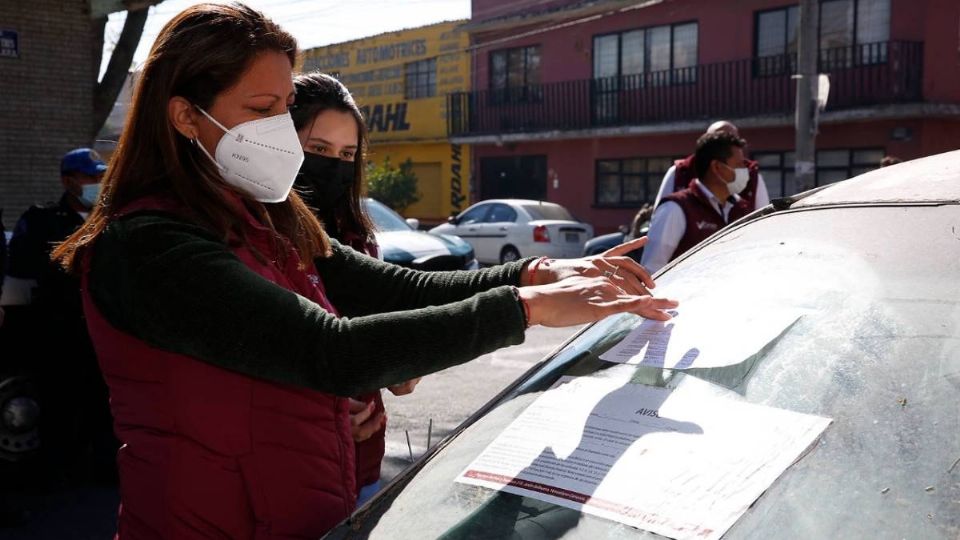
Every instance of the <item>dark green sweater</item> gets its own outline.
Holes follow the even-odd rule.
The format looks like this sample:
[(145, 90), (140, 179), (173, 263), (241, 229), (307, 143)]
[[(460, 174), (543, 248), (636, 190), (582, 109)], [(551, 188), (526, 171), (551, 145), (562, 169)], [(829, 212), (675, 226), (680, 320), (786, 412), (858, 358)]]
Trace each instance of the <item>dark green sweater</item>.
[(237, 258), (223, 241), (206, 229), (167, 215), (139, 214), (113, 222), (95, 243), (89, 276), (89, 288), (93, 301), (106, 320), (115, 327), (151, 345), (261, 379), (302, 386), (344, 396), (352, 396), (457, 365), (504, 346), (523, 343), (525, 322), (522, 308), (509, 285), (518, 285), (525, 260), (481, 271), (447, 272), (419, 272), (384, 263), (334, 243), (333, 256), (315, 261), (331, 302), (343, 315), (336, 318), (315, 303), (261, 277)]

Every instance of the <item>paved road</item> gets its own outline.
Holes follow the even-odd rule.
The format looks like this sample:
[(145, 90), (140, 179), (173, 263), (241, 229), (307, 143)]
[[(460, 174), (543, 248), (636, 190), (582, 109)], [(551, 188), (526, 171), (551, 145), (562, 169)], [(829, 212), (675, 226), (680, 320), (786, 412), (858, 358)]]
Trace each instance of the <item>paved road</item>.
[[(442, 371), (424, 378), (411, 395), (398, 397), (383, 391), (388, 420), (386, 455), (382, 471), (383, 480), (388, 481), (410, 463), (411, 448), (414, 458), (419, 458), (427, 447), (428, 430), (432, 419), (431, 443), (436, 444), (480, 407), (577, 331), (580, 327), (557, 329), (536, 327), (528, 330), (525, 343), (483, 356), (469, 363)], [(410, 439), (410, 449), (407, 445), (407, 432)]]
[[(383, 479), (387, 482), (411, 462), (405, 435), (409, 433), (413, 457), (418, 458), (426, 449), (428, 426), (433, 420), (432, 443), (438, 442), (471, 414), (524, 372), (572, 335), (579, 328), (551, 329), (537, 327), (528, 330), (525, 343), (483, 356), (469, 363), (425, 377), (412, 395), (399, 397), (383, 392), (388, 415), (387, 452), (383, 468)], [(32, 519), (27, 525), (14, 528), (0, 528), (0, 537), (4, 540), (69, 540), (110, 538), (114, 532), (118, 496), (115, 488), (89, 485), (19, 494), (14, 502), (32, 509)]]

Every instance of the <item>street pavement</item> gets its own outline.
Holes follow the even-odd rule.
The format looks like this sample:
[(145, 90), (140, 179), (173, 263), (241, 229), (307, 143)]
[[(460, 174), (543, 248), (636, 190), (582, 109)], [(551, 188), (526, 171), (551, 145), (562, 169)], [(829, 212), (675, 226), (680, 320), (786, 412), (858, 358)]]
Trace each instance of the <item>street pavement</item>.
[[(424, 377), (412, 394), (399, 397), (383, 391), (388, 418), (386, 454), (382, 470), (382, 480), (386, 483), (411, 463), (411, 456), (418, 459), (426, 449), (431, 424), (430, 442), (435, 445), (480, 407), (577, 331), (579, 327), (560, 329), (536, 327), (527, 330), (525, 343), (488, 354), (466, 364)], [(115, 487), (86, 484), (18, 494), (12, 502), (31, 510), (31, 520), (25, 525), (13, 528), (0, 528), (0, 540), (88, 540), (110, 538), (115, 530), (116, 511), (119, 498)], [(411, 443), (408, 449), (407, 434)]]

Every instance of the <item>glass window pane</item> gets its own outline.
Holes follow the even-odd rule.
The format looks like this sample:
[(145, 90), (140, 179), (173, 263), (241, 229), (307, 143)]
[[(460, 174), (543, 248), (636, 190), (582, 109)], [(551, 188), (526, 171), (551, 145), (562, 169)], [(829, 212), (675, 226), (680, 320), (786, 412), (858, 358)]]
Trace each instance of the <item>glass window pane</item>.
[(821, 3), (820, 8), (820, 49), (825, 49), (848, 46), (853, 44), (853, 0), (829, 0)]
[(525, 79), (524, 66), (525, 62), (524, 53), (524, 49), (520, 48), (508, 50), (508, 57), (507, 64), (508, 68), (507, 81), (508, 86), (512, 88), (520, 88), (525, 86)]
[(644, 39), (644, 30), (636, 30), (622, 34), (621, 39), (621, 75), (630, 75), (643, 73), (645, 64)]
[(783, 171), (779, 169), (760, 170), (764, 183), (767, 188), (768, 194), (770, 198), (782, 197), (782, 187)]
[(852, 160), (853, 164), (870, 166), (874, 167), (878, 167), (885, 154), (884, 150), (880, 149), (864, 149), (860, 150), (854, 150)]
[(890, 28), (890, 0), (860, 0), (857, 4), (857, 44), (863, 44), (885, 42), (889, 40)]
[(623, 160), (623, 169), (622, 169), (624, 173), (638, 173), (645, 172), (645, 161), (640, 159), (633, 159), (629, 160)]
[(598, 170), (602, 173), (619, 173), (620, 162), (612, 160), (604, 160), (602, 161), (598, 161)]
[(782, 195), (791, 195), (799, 192), (800, 191), (789, 192), (788, 186), (793, 183), (795, 178), (795, 174), (792, 169), (785, 169), (783, 175), (783, 179), (782, 188), (783, 190)]
[(758, 164), (761, 169), (768, 168), (781, 168), (781, 153), (755, 153), (752, 157)]
[(796, 6), (792, 6), (787, 9), (787, 52), (792, 54), (797, 52), (799, 20), (799, 8)]
[(693, 67), (697, 65), (698, 26), (695, 22), (690, 24), (681, 25), (673, 27), (673, 68), (679, 68)]
[(857, 176), (874, 170), (879, 167), (856, 167), (851, 170), (851, 177)]
[(784, 159), (784, 163), (783, 165), (785, 169), (793, 169), (795, 165), (795, 152), (792, 151), (783, 153)]
[(540, 50), (539, 46), (526, 47), (526, 59), (525, 69), (526, 85), (539, 85), (541, 80), (540, 73), (540, 64), (541, 66)]
[(848, 171), (845, 169), (841, 170), (837, 169), (827, 169), (817, 171), (817, 185), (821, 186), (845, 180), (849, 177)]
[(662, 26), (653, 28), (647, 30), (646, 34), (647, 40), (647, 47), (649, 54), (649, 72), (656, 72), (669, 70), (671, 57), (670, 36), (671, 30), (669, 26)]
[(617, 61), (618, 35), (594, 37), (594, 48), (593, 52), (594, 62), (594, 78), (603, 78), (617, 76)]
[(849, 150), (822, 150), (816, 152), (816, 163), (817, 167), (842, 167), (846, 168), (849, 164)]
[(778, 10), (759, 14), (758, 19), (756, 54), (759, 57), (783, 54), (785, 53), (785, 42), (787, 18), (787, 14), (786, 10)]
[(662, 158), (652, 158), (648, 159), (648, 165), (647, 169), (650, 174), (655, 174), (657, 182), (659, 182), (668, 169), (673, 165), (673, 159), (661, 157)]
[(506, 55), (505, 51), (498, 51), (491, 54), (491, 84), (492, 88), (499, 89), (506, 88), (507, 84), (507, 70)]
[(603, 175), (598, 178), (597, 201), (600, 204), (616, 204), (620, 202), (620, 197), (619, 176)]
[(623, 202), (639, 203), (644, 200), (645, 196), (644, 190), (644, 186), (642, 179), (639, 175), (630, 175), (623, 178)]

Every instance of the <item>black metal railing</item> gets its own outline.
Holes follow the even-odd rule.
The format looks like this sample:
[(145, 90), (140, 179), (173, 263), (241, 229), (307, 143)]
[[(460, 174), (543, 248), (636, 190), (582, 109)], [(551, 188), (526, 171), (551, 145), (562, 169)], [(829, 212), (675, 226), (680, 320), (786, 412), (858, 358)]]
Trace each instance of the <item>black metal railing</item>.
[[(457, 136), (582, 129), (733, 117), (791, 114), (794, 109), (796, 60), (795, 54), (739, 60), (643, 74), (552, 83), (526, 87), (453, 93), (448, 95), (448, 130), (450, 135)], [(834, 110), (876, 105), (922, 101), (923, 43), (895, 41), (821, 50), (819, 57), (820, 72), (829, 74), (831, 86), (827, 110)]]

